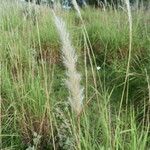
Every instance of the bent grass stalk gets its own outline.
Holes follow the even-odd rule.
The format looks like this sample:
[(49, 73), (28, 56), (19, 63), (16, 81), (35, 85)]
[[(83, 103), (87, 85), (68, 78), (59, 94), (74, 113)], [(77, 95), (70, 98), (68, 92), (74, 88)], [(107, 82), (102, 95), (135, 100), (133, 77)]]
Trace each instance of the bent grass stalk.
[[(85, 46), (87, 50), (88, 57), (90, 62), (92, 74), (93, 78), (95, 91), (96, 97), (98, 103), (99, 105), (98, 89), (96, 77), (96, 73), (94, 69), (95, 66), (97, 69), (97, 65), (95, 55), (93, 50), (92, 45), (90, 41), (89, 37), (84, 21), (82, 17), (81, 12), (76, 0), (72, 0), (73, 5), (81, 21), (83, 26), (82, 27), (82, 31), (84, 38)], [(101, 80), (99, 77), (100, 87), (102, 92), (103, 90)], [(87, 75), (87, 67), (85, 63), (85, 74)], [(86, 83), (86, 91), (87, 89), (87, 81)], [(94, 62), (92, 62), (92, 57), (94, 60)], [(87, 80), (87, 76), (86, 77), (86, 82)], [(86, 51), (85, 49), (85, 53), (86, 55)], [(86, 64), (86, 61), (85, 62)], [(86, 97), (87, 99), (87, 96)]]

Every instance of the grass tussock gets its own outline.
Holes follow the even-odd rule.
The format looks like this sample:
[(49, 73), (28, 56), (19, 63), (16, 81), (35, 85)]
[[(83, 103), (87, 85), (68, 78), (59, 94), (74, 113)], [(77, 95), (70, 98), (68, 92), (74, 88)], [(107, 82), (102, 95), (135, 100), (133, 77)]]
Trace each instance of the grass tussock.
[[(36, 6), (30, 7), (23, 7), (17, 0), (13, 3), (9, 0), (0, 2), (0, 47), (1, 75), (0, 124), (0, 149), (41, 149), (56, 150), (61, 149), (65, 150), (70, 149), (92, 150), (103, 149), (117, 149), (142, 150), (149, 149), (150, 132), (150, 76), (150, 30), (149, 11), (141, 7), (133, 10), (127, 0), (125, 5), (116, 9), (110, 7), (103, 9), (87, 7), (81, 10), (75, 3), (75, 10), (66, 11), (59, 9), (55, 12), (57, 16), (53, 14), (51, 10), (45, 6), (41, 6), (35, 9)], [(71, 110), (76, 111), (77, 116), (82, 111), (79, 121)], [(81, 88), (84, 87), (84, 92)]]

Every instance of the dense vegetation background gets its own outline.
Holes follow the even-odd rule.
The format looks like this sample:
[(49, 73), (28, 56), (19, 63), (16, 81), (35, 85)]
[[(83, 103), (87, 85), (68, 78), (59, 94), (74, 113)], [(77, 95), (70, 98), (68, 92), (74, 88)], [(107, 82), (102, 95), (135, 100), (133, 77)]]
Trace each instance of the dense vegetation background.
[[(84, 1), (89, 4), (92, 5), (98, 6), (103, 3), (103, 4), (107, 4), (106, 3), (110, 5), (111, 4), (115, 6), (116, 5), (120, 5), (124, 4), (124, 1), (122, 0), (78, 0), (76, 1), (80, 4)], [(129, 0), (130, 2), (130, 3), (134, 4), (135, 3), (140, 3), (138, 4), (143, 3), (146, 4), (144, 5), (148, 4), (149, 0)], [(60, 0), (61, 4), (63, 2), (69, 2), (69, 3), (73, 0)], [(45, 1), (49, 2), (47, 3), (55, 2), (55, 0), (44, 0)], [(43, 1), (41, 0), (37, 0), (36, 1), (38, 4)], [(32, 0), (24, 0), (28, 2), (30, 1), (34, 1)], [(59, 0), (56, 0), (57, 1)]]
[[(115, 150), (146, 150), (150, 149), (150, 53), (150, 10), (141, 5), (132, 9), (130, 15), (130, 8), (125, 4), (118, 8), (111, 5), (107, 6), (103, 5), (103, 9), (99, 8), (87, 7), (81, 10), (81, 16), (73, 9), (69, 11), (64, 10), (59, 7), (53, 10), (46, 6), (23, 5), (16, 0), (3, 0), (0, 4), (0, 49), (1, 71), (0, 132), (0, 149), (21, 150), (81, 150), (106, 150), (110, 149)], [(70, 93), (65, 84), (66, 79), (69, 76), (63, 63), (62, 52), (63, 41), (66, 38), (61, 38), (54, 20), (54, 10), (57, 17), (61, 17), (66, 24), (66, 30), (70, 36), (68, 36), (78, 56), (78, 60), (75, 67), (81, 75), (81, 84), (84, 89), (83, 109), (81, 114), (76, 115), (71, 106), (68, 97)], [(129, 72), (127, 71), (129, 59)], [(69, 49), (69, 44), (65, 49)]]

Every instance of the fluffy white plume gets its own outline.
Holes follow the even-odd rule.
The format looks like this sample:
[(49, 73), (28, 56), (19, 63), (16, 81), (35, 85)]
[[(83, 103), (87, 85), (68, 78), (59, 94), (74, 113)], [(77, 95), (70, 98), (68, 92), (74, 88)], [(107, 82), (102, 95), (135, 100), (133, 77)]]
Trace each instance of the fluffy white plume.
[(66, 26), (63, 20), (55, 15), (55, 12), (54, 14), (54, 18), (56, 27), (60, 36), (60, 37), (62, 44), (62, 49), (63, 61), (65, 66), (67, 70), (67, 75), (66, 84), (68, 88), (69, 92), (69, 99), (72, 109), (76, 112), (77, 116), (81, 111), (82, 109), (83, 95), (83, 89), (80, 84), (81, 79), (81, 75), (77, 72), (76, 68), (77, 56), (74, 48), (71, 43), (69, 34), (66, 28)]

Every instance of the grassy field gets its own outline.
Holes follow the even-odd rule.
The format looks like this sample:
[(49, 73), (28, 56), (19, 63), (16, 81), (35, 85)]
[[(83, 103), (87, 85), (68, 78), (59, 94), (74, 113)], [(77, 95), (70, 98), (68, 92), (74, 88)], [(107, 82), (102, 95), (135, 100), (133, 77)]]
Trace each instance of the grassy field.
[(49, 8), (44, 6), (39, 7), (29, 6), (23, 7), (14, 0), (14, 2), (2, 0), (0, 4), (0, 49), (1, 73), (0, 130), (0, 149), (5, 150), (90, 150), (150, 150), (150, 14), (150, 10), (146, 10), (142, 7), (131, 10), (128, 4), (121, 7), (117, 10), (110, 7), (101, 9), (97, 9), (88, 7), (78, 11), (78, 9), (67, 11), (62, 10), (58, 7), (54, 12)]

